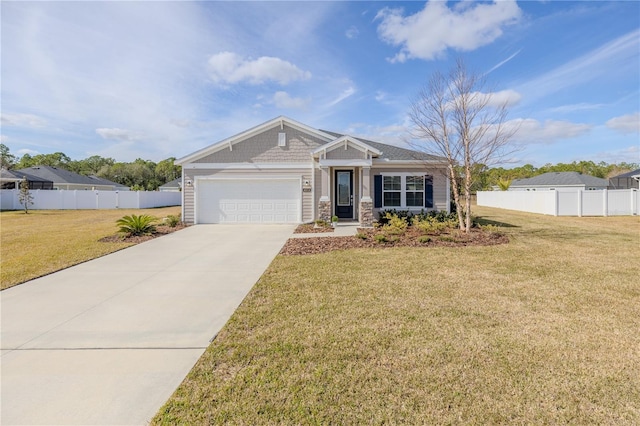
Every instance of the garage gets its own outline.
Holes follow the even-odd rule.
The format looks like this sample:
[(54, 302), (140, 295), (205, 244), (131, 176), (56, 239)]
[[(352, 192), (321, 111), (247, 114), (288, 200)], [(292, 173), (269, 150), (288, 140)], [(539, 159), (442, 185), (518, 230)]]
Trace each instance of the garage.
[(300, 180), (296, 178), (289, 178), (273, 179), (199, 179), (195, 189), (196, 223), (299, 223), (301, 219), (301, 187)]

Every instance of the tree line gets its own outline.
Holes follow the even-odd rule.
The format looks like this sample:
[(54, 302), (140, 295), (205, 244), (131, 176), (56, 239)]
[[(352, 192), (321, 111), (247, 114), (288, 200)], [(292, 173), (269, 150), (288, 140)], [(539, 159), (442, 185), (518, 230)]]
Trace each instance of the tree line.
[(170, 157), (157, 163), (139, 158), (132, 162), (118, 162), (112, 158), (107, 158), (96, 155), (80, 160), (73, 160), (61, 151), (49, 154), (39, 154), (35, 155), (25, 154), (18, 158), (12, 154), (6, 145), (0, 144), (1, 167), (8, 170), (17, 170), (37, 166), (49, 166), (56, 167), (80, 174), (96, 176), (127, 186), (134, 190), (156, 190), (160, 186), (181, 176), (181, 167), (174, 165), (175, 157)]
[[(94, 175), (130, 187), (134, 190), (157, 190), (159, 186), (181, 176), (181, 167), (174, 165), (175, 158), (171, 157), (156, 163), (149, 160), (137, 159), (132, 162), (117, 162), (112, 158), (106, 158), (96, 155), (80, 160), (72, 160), (62, 152), (32, 155), (26, 154), (18, 158), (10, 153), (9, 148), (0, 143), (0, 152), (3, 169), (21, 169), (41, 165), (45, 165), (62, 168), (83, 175)], [(502, 181), (509, 181), (526, 178), (549, 172), (562, 172), (573, 171), (605, 179), (640, 168), (640, 164), (624, 162), (613, 163), (586, 161), (575, 161), (571, 163), (546, 164), (541, 167), (536, 167), (530, 164), (511, 168), (497, 167), (488, 167), (482, 164), (477, 164), (472, 167), (473, 183), (471, 189), (471, 193), (481, 190), (487, 190)]]

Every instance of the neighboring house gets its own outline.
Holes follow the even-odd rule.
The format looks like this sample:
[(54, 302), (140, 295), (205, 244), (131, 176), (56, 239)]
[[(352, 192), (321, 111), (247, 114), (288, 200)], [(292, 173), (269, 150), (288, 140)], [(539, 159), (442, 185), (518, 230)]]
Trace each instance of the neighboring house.
[(618, 175), (609, 179), (609, 189), (640, 189), (640, 169), (638, 169), (633, 171)]
[(53, 190), (53, 182), (42, 178), (17, 171), (2, 169), (0, 169), (0, 189), (19, 189), (21, 182), (26, 178), (30, 189), (38, 189)]
[(357, 220), (364, 226), (371, 225), (380, 210), (386, 209), (433, 210), (449, 210), (449, 183), (446, 177), (446, 161), (442, 158), (380, 143), (316, 129), (285, 117), (279, 117), (176, 160), (175, 164), (182, 166), (183, 198), (182, 218), (188, 223), (304, 223), (319, 219), (329, 221), (334, 215), (346, 221)]
[(511, 191), (532, 191), (549, 190), (564, 191), (587, 190), (602, 190), (607, 189), (608, 180), (582, 174), (578, 172), (549, 172), (530, 178), (513, 180), (508, 190)]
[(177, 178), (160, 186), (158, 191), (165, 192), (178, 192), (182, 190), (182, 178)]
[(49, 166), (36, 166), (18, 170), (18, 172), (48, 180), (53, 182), (53, 189), (64, 190), (104, 190), (109, 191), (122, 190), (122, 191), (130, 189), (123, 185), (104, 179), (93, 176), (84, 176), (61, 168)]

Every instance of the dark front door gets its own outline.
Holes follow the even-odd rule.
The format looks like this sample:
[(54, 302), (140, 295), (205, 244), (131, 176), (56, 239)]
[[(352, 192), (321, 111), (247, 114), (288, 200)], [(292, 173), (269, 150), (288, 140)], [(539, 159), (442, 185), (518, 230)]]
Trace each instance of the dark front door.
[(349, 170), (335, 170), (335, 215), (340, 218), (349, 219), (353, 219), (353, 171)]

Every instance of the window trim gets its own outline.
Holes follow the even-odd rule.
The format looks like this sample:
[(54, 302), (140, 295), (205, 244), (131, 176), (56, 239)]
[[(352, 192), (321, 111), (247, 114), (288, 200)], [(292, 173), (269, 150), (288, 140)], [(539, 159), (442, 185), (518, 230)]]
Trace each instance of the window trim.
[[(424, 208), (426, 193), (426, 188), (423, 183), (423, 189), (420, 191), (413, 190), (409, 191), (407, 189), (407, 177), (420, 177), (424, 180), (427, 176), (433, 176), (422, 172), (383, 172), (379, 174), (382, 176), (382, 192), (381, 207), (379, 208), (386, 209), (393, 208), (398, 209), (419, 210), (426, 209)], [(385, 192), (398, 192), (398, 190), (384, 190), (384, 176), (388, 177), (393, 176), (401, 178), (400, 201), (400, 206), (390, 206), (385, 204), (384, 196)], [(406, 201), (406, 196), (407, 192), (422, 192), (422, 206), (407, 206)]]

